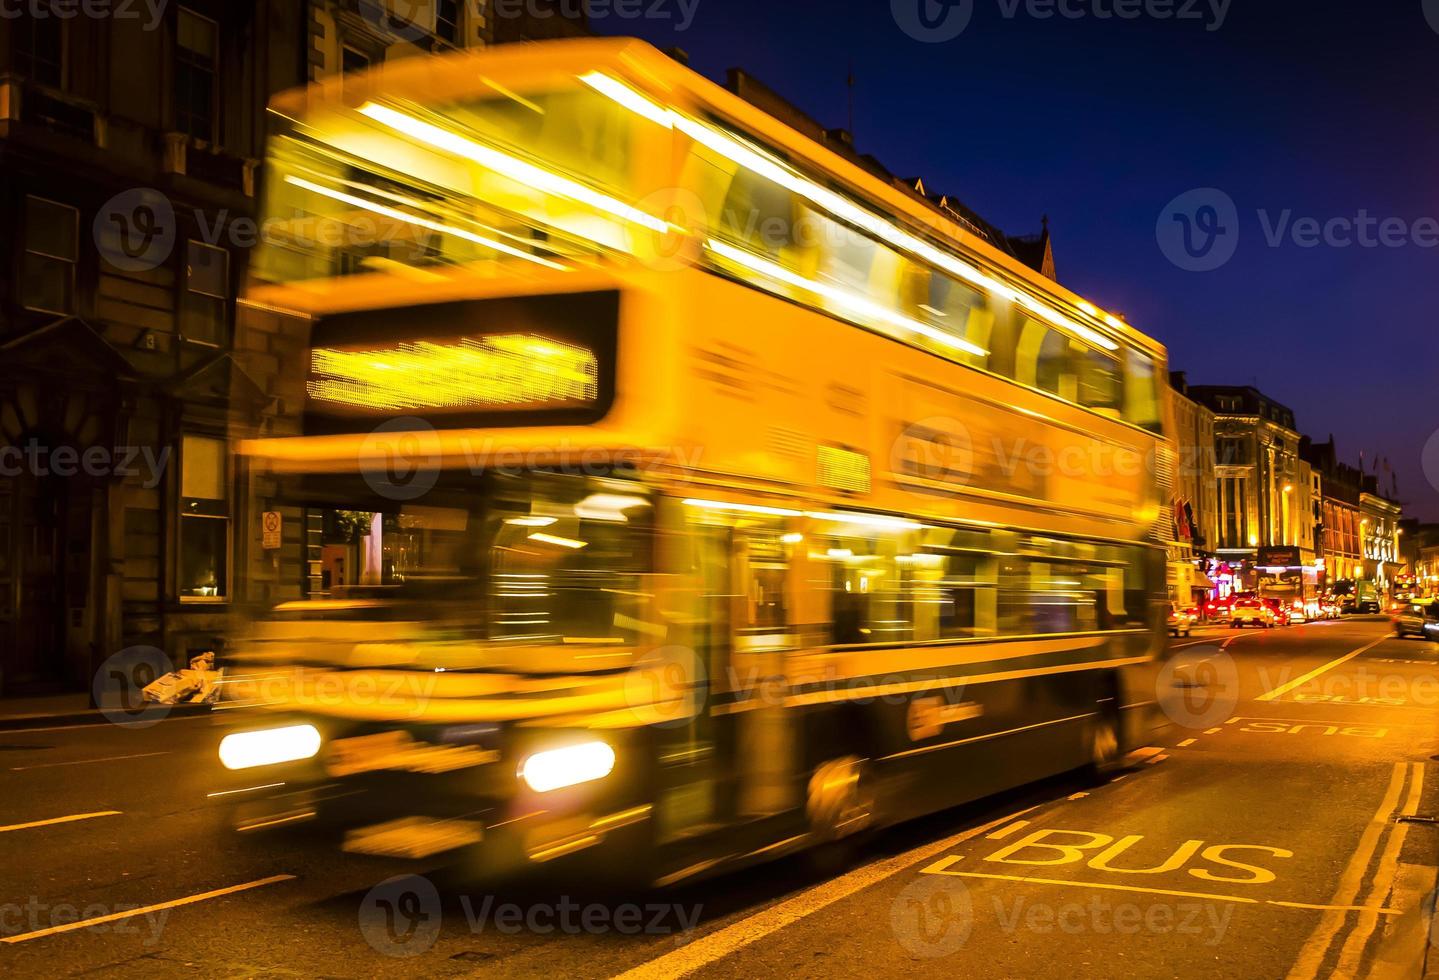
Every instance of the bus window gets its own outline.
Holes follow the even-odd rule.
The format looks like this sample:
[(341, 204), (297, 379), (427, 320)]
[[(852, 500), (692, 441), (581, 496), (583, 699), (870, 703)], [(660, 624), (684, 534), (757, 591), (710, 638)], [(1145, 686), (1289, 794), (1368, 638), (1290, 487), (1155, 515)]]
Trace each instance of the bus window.
[(1125, 387), (1126, 400), (1125, 419), (1131, 423), (1156, 432), (1162, 431), (1160, 398), (1156, 365), (1152, 357), (1131, 349), (1128, 353), (1128, 378)]
[(1124, 387), (1123, 370), (1120, 360), (1114, 355), (1092, 348), (1086, 348), (1080, 356), (1079, 404), (1115, 418), (1119, 417), (1124, 407)]
[(796, 268), (798, 263), (796, 251), (800, 244), (796, 223), (796, 202), (792, 193), (769, 179), (745, 168), (740, 168), (734, 173), (714, 224), (726, 238), (758, 254), (772, 259), (789, 268)]

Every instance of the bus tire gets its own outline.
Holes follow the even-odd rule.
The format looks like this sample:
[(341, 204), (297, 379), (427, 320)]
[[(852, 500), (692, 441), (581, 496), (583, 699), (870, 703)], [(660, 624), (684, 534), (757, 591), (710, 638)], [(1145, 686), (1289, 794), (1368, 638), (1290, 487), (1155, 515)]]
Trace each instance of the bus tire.
[(808, 784), (806, 814), (813, 845), (808, 852), (810, 864), (823, 875), (838, 873), (851, 863), (856, 849), (866, 833), (874, 827), (876, 806), (866, 760), (850, 755), (827, 760), (816, 768)]
[(1114, 776), (1122, 766), (1120, 719), (1117, 698), (1099, 701), (1095, 716), (1090, 726), (1089, 747), (1089, 757), (1084, 769), (1086, 780), (1095, 785), (1101, 785)]

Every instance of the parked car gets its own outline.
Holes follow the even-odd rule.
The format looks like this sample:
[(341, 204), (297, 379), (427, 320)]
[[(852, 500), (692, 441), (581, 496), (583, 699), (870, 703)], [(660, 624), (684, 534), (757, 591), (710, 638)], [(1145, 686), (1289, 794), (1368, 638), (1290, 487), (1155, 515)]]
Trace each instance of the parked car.
[(1439, 642), (1439, 601), (1432, 601), (1411, 602), (1394, 617), (1396, 635), (1401, 638), (1409, 636), (1415, 636)]
[(1275, 625), (1288, 626), (1291, 620), (1288, 607), (1286, 603), (1278, 598), (1268, 597), (1261, 597), (1260, 601), (1264, 603), (1273, 613)]
[(1263, 628), (1276, 628), (1280, 623), (1279, 615), (1272, 604), (1257, 598), (1237, 599), (1233, 604), (1230, 615), (1231, 627), (1238, 629), (1251, 625)]
[(1169, 604), (1168, 623), (1169, 632), (1176, 637), (1187, 637), (1191, 635), (1193, 626), (1198, 620), (1198, 611), (1194, 609), (1182, 609), (1174, 603)]

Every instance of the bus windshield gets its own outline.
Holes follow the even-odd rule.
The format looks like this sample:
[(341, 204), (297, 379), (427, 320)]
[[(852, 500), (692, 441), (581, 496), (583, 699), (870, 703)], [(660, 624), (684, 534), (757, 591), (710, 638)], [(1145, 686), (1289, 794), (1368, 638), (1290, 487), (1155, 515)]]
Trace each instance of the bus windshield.
[(304, 596), (311, 603), (287, 607), (287, 616), (307, 617), (323, 602), (350, 618), (403, 619), (427, 622), (427, 635), (501, 643), (622, 646), (634, 643), (649, 614), (643, 577), (650, 573), (653, 505), (648, 492), (623, 481), (558, 477), (552, 474), (490, 475), (486, 494), (452, 495), (439, 488), (418, 505), (355, 496), (338, 503), (338, 487), (323, 494), (324, 505), (303, 508), (310, 553)]
[(521, 95), (495, 85), (491, 97), (435, 106), (365, 102), (357, 106), (322, 105), (272, 138), (267, 157), (263, 234), (254, 267), (260, 282), (281, 283), (383, 272), (414, 276), (456, 269), (567, 268), (573, 261), (615, 250), (630, 250), (639, 192), (633, 173), (635, 115), (572, 78), (570, 87)]

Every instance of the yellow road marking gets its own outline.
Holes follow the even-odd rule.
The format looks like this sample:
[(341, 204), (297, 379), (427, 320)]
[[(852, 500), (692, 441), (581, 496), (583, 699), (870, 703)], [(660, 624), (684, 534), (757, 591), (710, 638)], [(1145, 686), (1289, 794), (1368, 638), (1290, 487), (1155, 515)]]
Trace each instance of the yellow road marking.
[[(1370, 901), (1382, 900), (1389, 894), (1398, 871), (1398, 865), (1409, 824), (1399, 822), (1394, 828), (1386, 845), (1374, 877), (1370, 893)], [(1339, 976), (1357, 976), (1365, 948), (1379, 921), (1377, 915), (1367, 913), (1362, 915), (1342, 948), (1335, 974)], [(1418, 812), (1424, 782), (1424, 764), (1412, 763), (1410, 788), (1402, 814), (1413, 815)]]
[(865, 866), (803, 892), (784, 902), (714, 932), (619, 975), (615, 980), (666, 980), (688, 975), (843, 899), (968, 840), (990, 831), (1038, 808), (1036, 805), (901, 855)]
[(1354, 905), (1370, 862), (1380, 839), (1398, 805), (1406, 777), (1405, 763), (1394, 763), (1391, 780), (1380, 805), (1361, 836), (1359, 844), (1347, 865), (1331, 900), (1331, 909), (1325, 913), (1306, 941), (1288, 975), (1288, 980), (1315, 980), (1336, 934), (1346, 920), (1346, 911)]
[(295, 875), (284, 874), (199, 894), (176, 900), (64, 924), (33, 932), (2, 938), (0, 942), (12, 944), (28, 941), (56, 934), (88, 928), (101, 924), (179, 907), (281, 882), (295, 879)]
[(1195, 738), (1190, 738), (1184, 740), (1179, 743), (1177, 747), (1183, 748), (1193, 744), (1198, 740)]
[(0, 833), (73, 822), (121, 814), (121, 811), (107, 810), (66, 816), (6, 826), (0, 826)]
[(1264, 702), (1272, 701), (1329, 671), (1346, 663), (1389, 639), (1387, 635), (1317, 668), (1256, 698), (1257, 701)]
[(1017, 831), (1030, 824), (1030, 820), (1018, 820), (987, 835), (987, 839), (996, 840), (1002, 839), (1013, 834)]
[[(951, 871), (947, 869), (960, 858), (949, 856), (924, 869), (919, 873), (1034, 884), (1075, 887), (1210, 900), (1241, 904), (1264, 904), (1296, 909), (1329, 911), (1336, 910), (1335, 906), (1257, 899), (1252, 897), (1143, 887), (1117, 884), (989, 873)], [(1399, 915), (1401, 910), (1367, 906), (1345, 906), (1344, 910), (1353, 910), (1385, 915)]]

